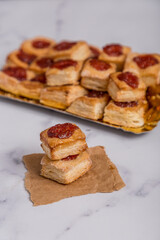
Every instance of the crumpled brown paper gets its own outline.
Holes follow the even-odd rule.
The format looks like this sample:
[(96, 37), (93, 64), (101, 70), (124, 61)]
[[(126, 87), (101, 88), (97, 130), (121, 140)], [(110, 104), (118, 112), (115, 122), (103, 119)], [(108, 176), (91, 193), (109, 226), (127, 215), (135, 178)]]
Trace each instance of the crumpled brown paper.
[(84, 175), (78, 179), (74, 182), (68, 185), (63, 185), (53, 181), (40, 176), (40, 171), (41, 167), (40, 163), (41, 159), (44, 154), (33, 154), (24, 156), (23, 159), (25, 165), (28, 171), (25, 177), (25, 186), (30, 194), (30, 198), (34, 205), (34, 206), (47, 204), (55, 202), (65, 198), (87, 194), (91, 193), (102, 192), (112, 192), (116, 190), (119, 190), (125, 186), (124, 182), (120, 176), (116, 167), (110, 160), (107, 156), (105, 152), (104, 147), (100, 146), (96, 146), (98, 147), (93, 147), (88, 149), (88, 151), (92, 160), (93, 164), (90, 170)]

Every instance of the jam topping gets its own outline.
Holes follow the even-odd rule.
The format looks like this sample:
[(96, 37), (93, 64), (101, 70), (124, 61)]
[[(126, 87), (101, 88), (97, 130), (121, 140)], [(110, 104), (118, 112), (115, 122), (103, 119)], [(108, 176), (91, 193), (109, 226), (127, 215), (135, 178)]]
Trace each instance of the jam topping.
[(36, 57), (35, 55), (25, 53), (25, 52), (22, 51), (24, 50), (20, 50), (17, 54), (18, 59), (25, 63), (28, 63), (26, 64), (30, 65)]
[(119, 107), (125, 108), (126, 107), (136, 107), (138, 104), (139, 103), (135, 101), (129, 102), (118, 102), (114, 101), (114, 104), (118, 106)]
[(69, 160), (72, 160), (76, 159), (79, 154), (75, 154), (77, 155), (70, 155), (65, 158), (61, 159), (67, 161)]
[(142, 69), (145, 69), (146, 68), (154, 65), (159, 63), (157, 59), (151, 55), (147, 54), (149, 55), (141, 55), (133, 58), (133, 61), (137, 63), (136, 64)]
[(35, 40), (32, 42), (32, 46), (35, 48), (40, 49), (46, 48), (50, 46), (50, 42), (45, 40)]
[(60, 51), (67, 50), (73, 47), (77, 42), (72, 42), (64, 41), (58, 44), (53, 47), (55, 50)]
[(123, 81), (131, 87), (135, 89), (136, 88), (138, 88), (139, 80), (138, 82), (138, 77), (132, 73), (128, 72), (124, 72), (120, 74), (119, 73), (118, 78), (119, 80)]
[(75, 130), (79, 128), (78, 127), (70, 123), (65, 123), (63, 124), (58, 124), (50, 128), (47, 133), (48, 133), (48, 137), (53, 138), (66, 139), (72, 136)]
[(100, 54), (100, 53), (99, 49), (98, 49), (94, 47), (91, 46), (89, 47), (91, 51), (94, 56), (94, 57), (98, 57)]
[(55, 68), (62, 70), (68, 67), (73, 66), (75, 67), (77, 65), (77, 61), (72, 60), (68, 59), (64, 60), (61, 60), (54, 63), (52, 63), (54, 64), (50, 67)]
[(110, 56), (114, 56), (112, 57), (117, 56), (123, 55), (122, 54), (122, 46), (118, 44), (111, 44), (109, 45), (105, 45), (107, 46), (103, 47), (104, 52)]
[(33, 82), (39, 82), (43, 84), (46, 84), (46, 78), (45, 74), (41, 74), (37, 75), (33, 78), (30, 80)]
[(53, 65), (53, 59), (48, 57), (44, 57), (36, 61), (36, 63), (39, 67), (44, 68), (45, 68), (49, 67)]
[(19, 80), (20, 81), (26, 80), (27, 77), (26, 70), (20, 67), (7, 67), (9, 68), (5, 68), (3, 71), (4, 73)]
[(96, 59), (91, 59), (90, 61), (90, 65), (94, 68), (99, 71), (103, 71), (107, 70), (111, 67), (110, 64), (107, 63), (103, 61)]
[(105, 96), (105, 92), (92, 90), (93, 91), (89, 91), (89, 94), (88, 92), (87, 97), (94, 98), (101, 98)]

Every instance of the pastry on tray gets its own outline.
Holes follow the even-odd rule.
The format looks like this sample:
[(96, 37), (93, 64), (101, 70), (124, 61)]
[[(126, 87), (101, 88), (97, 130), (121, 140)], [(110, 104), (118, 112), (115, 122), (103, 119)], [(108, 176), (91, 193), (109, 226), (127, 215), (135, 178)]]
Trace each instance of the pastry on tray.
[(147, 108), (148, 105), (146, 100), (139, 101), (125, 102), (116, 102), (112, 100), (111, 100), (104, 110), (104, 116), (103, 121), (108, 123), (120, 126), (128, 127), (133, 128), (137, 128), (143, 126), (145, 122), (145, 112)]
[(10, 53), (7, 58), (6, 62), (6, 66), (10, 67), (14, 66), (18, 66), (24, 68), (26, 68), (27, 69), (36, 58), (36, 55), (32, 54), (29, 54), (25, 52), (21, 49), (17, 50), (16, 50)]
[(66, 60), (60, 60), (53, 63), (50, 67), (46, 73), (47, 80), (47, 84), (50, 86), (60, 86), (64, 85), (71, 84), (77, 85), (79, 83), (80, 71), (82, 67), (82, 61), (77, 61), (69, 59), (64, 59)]
[(42, 144), (41, 146), (47, 155), (51, 160), (59, 160), (63, 158), (65, 158), (70, 155), (74, 155), (79, 154), (87, 148), (86, 137), (85, 135), (80, 129), (77, 125), (69, 123), (66, 123), (62, 124), (58, 124), (41, 132), (40, 137)]
[(125, 63), (124, 70), (125, 71), (129, 71), (134, 72), (134, 73), (139, 75), (142, 80), (144, 81), (147, 87), (149, 86), (153, 86), (157, 84), (160, 84), (160, 55), (156, 54), (144, 54), (134, 53), (130, 53), (127, 58)]
[(146, 87), (144, 83), (135, 73), (129, 72), (117, 72), (110, 75), (110, 77), (108, 87), (108, 92), (111, 97), (114, 101), (123, 102), (127, 102), (136, 101), (144, 98), (146, 93)]
[(48, 54), (50, 50), (53, 46), (54, 44), (55, 46), (55, 41), (51, 39), (44, 37), (37, 37), (32, 39), (26, 40), (22, 43), (21, 48), (24, 52), (29, 54), (33, 54), (37, 56)]
[(77, 98), (86, 94), (87, 92), (87, 90), (82, 87), (78, 85), (74, 86), (70, 85), (71, 86), (63, 86), (51, 87), (47, 87), (41, 91), (40, 102), (45, 105), (53, 107), (60, 109), (65, 109)]
[(82, 79), (81, 80), (81, 85), (86, 88), (88, 89), (100, 91), (106, 91), (108, 86), (109, 76), (111, 73), (115, 72), (116, 67), (115, 66), (115, 65), (111, 63), (111, 64), (105, 62), (94, 58), (92, 59), (87, 60), (82, 70), (81, 75)]
[(108, 94), (104, 92), (100, 92), (92, 90), (86, 95), (76, 99), (69, 107), (66, 111), (86, 118), (97, 120), (102, 118), (103, 116), (104, 108), (107, 104), (109, 100), (109, 98)]
[(109, 63), (113, 63), (116, 64), (117, 68), (117, 71), (121, 71), (123, 68), (126, 57), (131, 50), (131, 48), (126, 46), (123, 46), (119, 44), (110, 44), (105, 46), (104, 45), (102, 53), (100, 54), (99, 59), (105, 61)]
[(19, 95), (19, 86), (20, 82), (32, 79), (36, 75), (31, 71), (27, 70), (21, 67), (6, 67), (1, 71), (0, 72), (0, 88), (5, 91), (12, 93), (16, 95)]
[(45, 56), (41, 56), (41, 57), (36, 58), (32, 63), (30, 66), (30, 69), (36, 72), (41, 73), (45, 73), (48, 69), (48, 68), (52, 66), (54, 61), (52, 57)]
[(74, 60), (81, 61), (85, 60), (86, 59), (90, 56), (90, 50), (88, 44), (84, 41), (63, 41), (53, 46), (51, 51), (50, 52), (51, 56), (53, 56), (55, 58), (62, 58), (62, 59), (66, 58), (70, 58)]
[(42, 165), (41, 174), (42, 176), (58, 182), (64, 184), (68, 184), (74, 181), (86, 173), (91, 168), (92, 162), (87, 151), (84, 151), (77, 155), (72, 155), (62, 159), (58, 161), (54, 161), (49, 159), (46, 154), (43, 158), (42, 157), (41, 164)]

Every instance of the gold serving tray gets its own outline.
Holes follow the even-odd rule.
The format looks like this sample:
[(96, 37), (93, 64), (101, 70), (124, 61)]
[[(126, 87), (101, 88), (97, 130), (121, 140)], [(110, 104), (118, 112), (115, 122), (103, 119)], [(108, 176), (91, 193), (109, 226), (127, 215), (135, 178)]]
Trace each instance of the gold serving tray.
[(25, 103), (42, 108), (52, 110), (61, 113), (71, 116), (88, 121), (96, 123), (101, 125), (110, 127), (118, 129), (122, 129), (123, 131), (132, 132), (130, 133), (140, 134), (145, 132), (150, 131), (157, 126), (158, 122), (160, 119), (160, 106), (157, 107), (157, 106), (149, 108), (149, 109), (146, 113), (145, 119), (145, 123), (142, 127), (138, 128), (132, 128), (124, 127), (107, 123), (105, 123), (100, 120), (95, 120), (89, 119), (75, 115), (64, 110), (60, 110), (52, 107), (50, 107), (43, 105), (36, 100), (33, 100), (18, 96), (12, 94), (4, 91), (0, 90), (0, 98), (4, 99), (8, 99), (23, 103)]

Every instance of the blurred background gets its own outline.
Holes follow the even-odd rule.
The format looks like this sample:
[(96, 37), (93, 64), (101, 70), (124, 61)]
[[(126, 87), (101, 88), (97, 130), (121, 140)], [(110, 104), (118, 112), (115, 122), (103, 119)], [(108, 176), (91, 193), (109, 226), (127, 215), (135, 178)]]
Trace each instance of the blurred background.
[(111, 42), (120, 43), (132, 46), (133, 51), (146, 52), (160, 52), (160, 29), (159, 25), (160, 21), (160, 0), (114, 0), (110, 1), (106, 0), (29, 0), (6, 0), (0, 2), (0, 64), (3, 64), (6, 54), (17, 47), (24, 39), (40, 35), (44, 35), (53, 38), (58, 41), (63, 39), (78, 40), (85, 40), (100, 47)]

